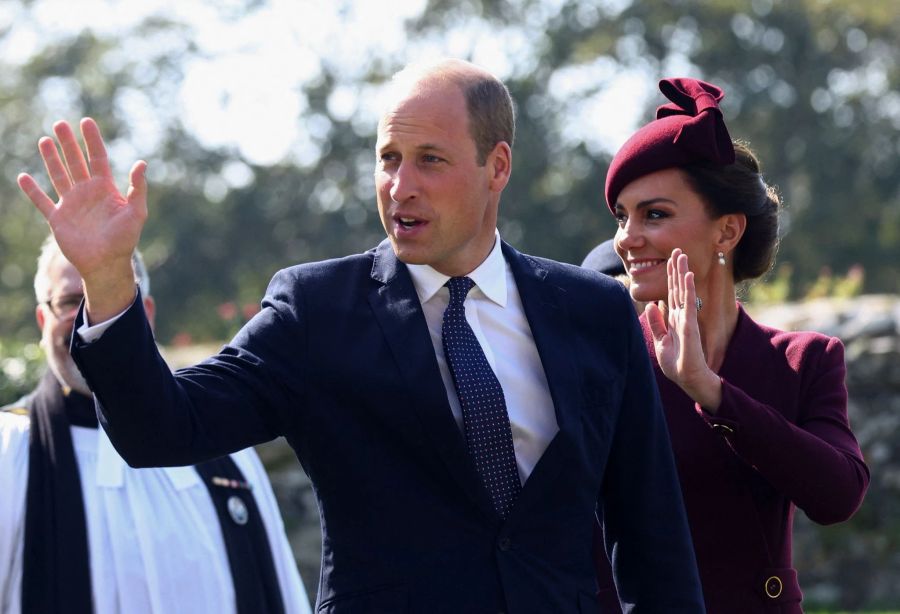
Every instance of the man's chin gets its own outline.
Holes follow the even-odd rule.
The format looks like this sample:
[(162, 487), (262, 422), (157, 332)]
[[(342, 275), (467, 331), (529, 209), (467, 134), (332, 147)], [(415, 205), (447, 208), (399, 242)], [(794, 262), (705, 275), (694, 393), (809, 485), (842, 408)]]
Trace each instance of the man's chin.
[(424, 254), (417, 250), (410, 249), (397, 242), (392, 240), (391, 242), (393, 250), (397, 258), (405, 264), (413, 265), (430, 264), (427, 254)]

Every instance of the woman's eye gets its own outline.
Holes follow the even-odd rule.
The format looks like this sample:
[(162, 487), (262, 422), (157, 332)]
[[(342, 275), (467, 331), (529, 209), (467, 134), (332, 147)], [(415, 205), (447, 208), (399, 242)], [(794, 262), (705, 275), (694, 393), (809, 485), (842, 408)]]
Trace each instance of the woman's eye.
[(649, 210), (647, 214), (647, 218), (652, 220), (656, 220), (661, 219), (668, 217), (668, 214), (662, 211), (658, 210)]
[(617, 224), (620, 228), (624, 228), (625, 225), (627, 221), (627, 216), (619, 214), (615, 216), (615, 217)]

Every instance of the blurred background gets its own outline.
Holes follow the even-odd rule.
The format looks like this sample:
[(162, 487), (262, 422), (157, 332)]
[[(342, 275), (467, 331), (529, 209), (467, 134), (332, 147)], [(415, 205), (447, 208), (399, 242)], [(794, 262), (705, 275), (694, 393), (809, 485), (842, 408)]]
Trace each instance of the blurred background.
[[(655, 85), (662, 76), (694, 76), (721, 85), (727, 94), (722, 106), (733, 137), (747, 140), (760, 156), (767, 180), (779, 187), (786, 204), (779, 261), (767, 279), (743, 290), (743, 298), (763, 322), (815, 328), (839, 335), (848, 345), (853, 423), (873, 471), (873, 486), (859, 515), (843, 526), (819, 529), (798, 518), (797, 563), (810, 608), (855, 611), (900, 609), (900, 270), (900, 1), (814, 0), (414, 0), (398, 2), (286, 0), (118, 0), (0, 0), (0, 405), (30, 388), (42, 366), (31, 283), (46, 224), (14, 184), (23, 169), (48, 184), (35, 144), (59, 118), (75, 122), (87, 114), (99, 120), (123, 189), (130, 164), (140, 157), (149, 161), (150, 217), (141, 241), (159, 308), (157, 333), (176, 363), (213, 350), (254, 314), (271, 274), (289, 264), (363, 251), (383, 239), (373, 196), (374, 136), (383, 81), (411, 60), (452, 55), (484, 65), (507, 83), (519, 108), (513, 177), (501, 205), (500, 234), (525, 252), (575, 263), (616, 229), (601, 197), (606, 168), (616, 148), (665, 101)], [(318, 562), (318, 525), (314, 503), (298, 466), (277, 444), (265, 448), (306, 580), (314, 588)]]

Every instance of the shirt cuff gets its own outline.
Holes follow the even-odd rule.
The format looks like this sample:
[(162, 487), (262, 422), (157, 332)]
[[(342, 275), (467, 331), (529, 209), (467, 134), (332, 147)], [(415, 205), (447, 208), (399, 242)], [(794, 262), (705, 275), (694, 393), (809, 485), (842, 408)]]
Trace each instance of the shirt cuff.
[(103, 322), (92, 325), (88, 322), (86, 314), (84, 312), (84, 323), (77, 329), (77, 333), (85, 343), (90, 343), (95, 341), (101, 337), (105, 331), (123, 315), (132, 306), (130, 306), (113, 317)]

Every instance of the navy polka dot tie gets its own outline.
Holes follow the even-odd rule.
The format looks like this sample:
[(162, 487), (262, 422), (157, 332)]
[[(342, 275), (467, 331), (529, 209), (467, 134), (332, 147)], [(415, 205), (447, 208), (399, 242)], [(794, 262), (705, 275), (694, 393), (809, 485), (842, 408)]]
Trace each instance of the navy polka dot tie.
[(451, 371), (462, 411), (468, 450), (500, 516), (506, 518), (521, 488), (516, 462), (510, 424), (502, 388), (489, 364), (479, 343), (465, 316), (464, 301), (474, 282), (467, 277), (453, 277), (446, 284), (450, 292), (450, 301), (443, 315), (442, 338), (445, 356)]

